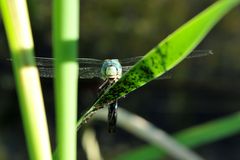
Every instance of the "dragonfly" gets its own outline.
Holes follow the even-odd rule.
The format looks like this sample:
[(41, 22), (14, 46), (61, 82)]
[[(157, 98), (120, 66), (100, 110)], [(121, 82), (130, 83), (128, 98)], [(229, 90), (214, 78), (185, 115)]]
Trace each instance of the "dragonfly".
[[(104, 81), (99, 88), (99, 93), (100, 95), (109, 87), (115, 83), (121, 78), (123, 74), (129, 70), (132, 66), (142, 58), (142, 56), (136, 56), (138, 57), (134, 57), (122, 59), (107, 59), (103, 60), (90, 58), (78, 58), (77, 60), (79, 64), (79, 78), (82, 79), (86, 79), (99, 78), (103, 80)], [(40, 73), (41, 78), (42, 77), (49, 78), (53, 78), (54, 76), (54, 68), (53, 64), (54, 58), (36, 57), (36, 63)], [(116, 131), (117, 116), (118, 102), (116, 99), (114, 102), (108, 105), (108, 130), (111, 134), (112, 133)], [(196, 58), (206, 56), (214, 53), (210, 50), (194, 50), (187, 58)], [(163, 79), (171, 77), (171, 72), (167, 72), (161, 76), (160, 79)]]

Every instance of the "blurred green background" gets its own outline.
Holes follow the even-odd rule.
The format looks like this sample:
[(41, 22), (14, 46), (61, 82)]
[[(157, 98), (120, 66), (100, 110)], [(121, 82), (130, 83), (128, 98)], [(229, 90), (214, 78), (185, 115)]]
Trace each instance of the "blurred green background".
[[(210, 33), (196, 49), (213, 49), (214, 55), (193, 59), (186, 60), (176, 67), (171, 79), (153, 81), (147, 85), (133, 92), (125, 98), (120, 100), (120, 106), (143, 117), (168, 133), (174, 133), (182, 129), (186, 128), (225, 116), (239, 111), (240, 105), (240, 66), (239, 62), (240, 42), (240, 6), (228, 14)], [(102, 59), (111, 58), (125, 58), (137, 56), (142, 56), (167, 36), (179, 27), (215, 1), (209, 0), (148, 0), (144, 1), (130, 0), (81, 0), (81, 23), (79, 48), (79, 57), (86, 57)], [(2, 20), (0, 20), (0, 69), (0, 160), (10, 159), (22, 160), (27, 159), (27, 152), (13, 76), (11, 66), (4, 59), (10, 55)], [(52, 3), (46, 0), (30, 0), (28, 3), (32, 28), (34, 39), (36, 56), (52, 57), (51, 30)], [(138, 147), (146, 143), (118, 127), (117, 134), (108, 134), (106, 123), (94, 121), (88, 124), (95, 129), (104, 159), (113, 159), (117, 155)], [(240, 136), (233, 136), (220, 141), (197, 148), (196, 152), (205, 158), (211, 160), (240, 159)], [(93, 103), (97, 95), (97, 90), (102, 81), (97, 79), (79, 81), (79, 114)], [(41, 79), (48, 119), (52, 147), (55, 148), (55, 127), (53, 89), (52, 79), (45, 79)], [(80, 143), (83, 128), (78, 132), (79, 138), (78, 146), (79, 152), (78, 158), (86, 159)]]

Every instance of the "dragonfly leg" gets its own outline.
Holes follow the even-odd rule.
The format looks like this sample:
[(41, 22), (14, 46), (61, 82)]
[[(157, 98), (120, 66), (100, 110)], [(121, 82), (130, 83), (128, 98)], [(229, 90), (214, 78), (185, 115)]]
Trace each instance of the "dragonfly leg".
[(98, 97), (102, 95), (105, 90), (110, 84), (109, 85), (109, 80), (108, 79), (104, 81), (102, 85), (101, 83), (101, 85), (98, 89)]
[(114, 102), (110, 104), (109, 103), (108, 112), (108, 132), (110, 133), (114, 133), (116, 130), (117, 116), (117, 112), (118, 104), (116, 100), (115, 102)]
[(101, 96), (107, 88), (114, 84), (118, 79), (106, 79), (103, 83), (103, 85), (102, 83), (98, 90), (98, 99), (99, 97), (100, 96)]
[(109, 82), (109, 80), (107, 79), (100, 85), (102, 86), (98, 86), (100, 87), (97, 89), (102, 90), (103, 90)]

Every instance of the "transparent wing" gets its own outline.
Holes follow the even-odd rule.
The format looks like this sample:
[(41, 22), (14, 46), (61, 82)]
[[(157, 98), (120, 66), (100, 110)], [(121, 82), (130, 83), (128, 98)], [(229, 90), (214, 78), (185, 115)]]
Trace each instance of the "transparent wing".
[[(100, 69), (99, 67), (85, 67), (83, 68), (79, 68), (79, 78), (82, 79), (91, 79), (96, 77), (97, 78), (101, 78), (101, 74)], [(41, 77), (48, 78), (53, 78), (54, 76), (54, 69), (51, 67), (38, 67), (40, 74)]]
[[(101, 66), (103, 62), (103, 60), (96, 59), (90, 58), (78, 58), (77, 60), (81, 68), (82, 67), (101, 67)], [(54, 59), (52, 58), (39, 57), (35, 57), (36, 62), (37, 66), (42, 67), (53, 67), (53, 65)]]
[[(101, 78), (101, 68), (103, 61), (103, 60), (94, 59), (90, 58), (78, 58), (77, 60), (79, 64), (79, 78), (84, 79), (91, 79), (95, 77), (100, 78)], [(54, 59), (52, 58), (36, 57), (36, 63), (38, 67), (40, 74), (41, 77), (49, 78), (53, 78), (54, 77), (53, 66)]]
[[(78, 58), (77, 60), (79, 64), (79, 74), (81, 79), (90, 79), (95, 77), (100, 78), (101, 78), (101, 67), (104, 61), (102, 60), (90, 58)], [(54, 77), (53, 72), (53, 65), (54, 59), (52, 58), (36, 57), (36, 63), (39, 69), (41, 77), (50, 78)], [(119, 60), (123, 67), (123, 73), (130, 69), (132, 65), (133, 65), (143, 57), (141, 56), (137, 56), (139, 57), (135, 57), (123, 59)], [(209, 55), (214, 53), (210, 50), (196, 50), (192, 52), (187, 58), (196, 58)], [(170, 73), (172, 74), (172, 72), (167, 72), (167, 73), (160, 77), (163, 78), (169, 78), (171, 77)]]
[(141, 59), (142, 59), (143, 56), (138, 56), (136, 57), (127, 58), (123, 59), (119, 59), (120, 64), (123, 66), (132, 66), (133, 65)]
[(36, 63), (37, 66), (40, 67), (53, 67), (53, 58), (38, 57), (35, 57)]
[(53, 78), (54, 76), (53, 68), (39, 67), (38, 66), (39, 73), (41, 77), (48, 78)]
[(212, 50), (195, 50), (191, 52), (192, 53), (185, 58), (189, 58), (187, 59), (191, 58), (197, 58), (205, 56), (212, 55), (214, 54)]
[[(96, 59), (90, 58), (78, 58), (77, 60), (79, 64), (81, 67), (85, 66), (90, 66), (101, 67), (103, 60)], [(48, 67), (53, 67), (53, 63), (54, 59), (52, 58), (38, 57), (34, 58), (36, 59), (37, 66)], [(205, 56), (213, 54), (212, 50), (195, 50), (186, 58), (196, 58)], [(133, 57), (119, 60), (122, 65), (129, 66), (134, 64), (142, 58), (144, 56), (136, 56), (138, 57)]]
[[(123, 65), (122, 70), (123, 70), (123, 74), (129, 70), (132, 66), (133, 65), (143, 57), (144, 56), (140, 56), (136, 57), (128, 58), (120, 60), (119, 60), (122, 65)], [(194, 50), (190, 55), (186, 57), (187, 59), (203, 57), (204, 56), (211, 55), (213, 54), (212, 50)], [(174, 69), (173, 69), (169, 71), (168, 71), (158, 78), (156, 79), (170, 79), (172, 76), (174, 72)], [(123, 66), (126, 65), (128, 66)]]
[[(211, 50), (194, 50), (190, 55), (186, 57), (187, 59), (192, 58), (197, 58), (209, 55), (212, 55), (213, 53), (213, 51)], [(131, 66), (133, 65), (143, 57), (144, 56), (136, 56), (138, 57), (134, 57), (123, 59), (119, 59), (119, 63), (120, 62), (122, 66)]]
[(100, 69), (102, 65), (104, 61), (104, 60), (95, 59), (91, 58), (78, 58), (77, 60), (80, 66), (81, 67), (85, 67), (89, 66), (93, 67), (94, 66), (95, 67), (99, 67)]
[(85, 67), (83, 68), (79, 68), (79, 78), (82, 79), (88, 79), (97, 78), (101, 78), (101, 68), (99, 67)]

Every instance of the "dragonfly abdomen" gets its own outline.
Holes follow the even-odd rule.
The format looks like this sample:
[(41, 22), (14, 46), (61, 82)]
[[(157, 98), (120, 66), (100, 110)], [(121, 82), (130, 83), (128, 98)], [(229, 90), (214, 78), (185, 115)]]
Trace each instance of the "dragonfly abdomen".
[(110, 104), (109, 103), (108, 112), (108, 129), (109, 133), (114, 133), (116, 130), (117, 116), (117, 112), (118, 104), (116, 100), (115, 102), (114, 102)]

